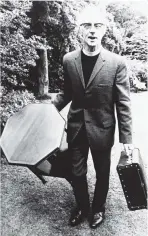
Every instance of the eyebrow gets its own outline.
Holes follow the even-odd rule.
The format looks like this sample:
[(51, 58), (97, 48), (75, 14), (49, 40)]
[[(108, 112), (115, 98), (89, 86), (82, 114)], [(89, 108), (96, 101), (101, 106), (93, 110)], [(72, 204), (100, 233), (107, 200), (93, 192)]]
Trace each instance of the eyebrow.
[(84, 23), (83, 23), (80, 25), (89, 24), (89, 25), (94, 24), (94, 25), (97, 24), (104, 24), (100, 22), (93, 23), (87, 22)]

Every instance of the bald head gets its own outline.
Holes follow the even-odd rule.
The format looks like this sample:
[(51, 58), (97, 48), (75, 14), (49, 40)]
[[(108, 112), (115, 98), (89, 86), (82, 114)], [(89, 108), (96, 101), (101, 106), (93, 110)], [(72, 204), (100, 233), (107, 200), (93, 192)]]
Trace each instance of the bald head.
[(94, 6), (90, 5), (88, 6), (81, 11), (78, 17), (77, 23), (79, 26), (85, 23), (91, 22), (92, 23), (101, 23), (105, 25), (106, 25), (106, 12), (105, 7), (98, 6)]

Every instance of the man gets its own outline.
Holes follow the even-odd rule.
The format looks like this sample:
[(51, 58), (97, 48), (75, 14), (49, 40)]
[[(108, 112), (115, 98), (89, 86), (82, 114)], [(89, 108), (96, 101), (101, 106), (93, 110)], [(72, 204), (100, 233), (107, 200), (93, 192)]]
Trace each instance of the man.
[(88, 7), (81, 13), (79, 21), (80, 27), (80, 32), (82, 36), (82, 49), (76, 50), (65, 55), (63, 60), (64, 72), (64, 93), (59, 94), (54, 101), (55, 106), (60, 110), (67, 104), (72, 101), (68, 115), (67, 141), (69, 146), (70, 156), (72, 162), (73, 188), (77, 204), (77, 208), (70, 218), (70, 225), (75, 226), (82, 222), (88, 215), (90, 207), (87, 181), (86, 177), (87, 171), (87, 163), (88, 151), (90, 147), (96, 173), (96, 182), (92, 207), (92, 216), (90, 226), (94, 229), (103, 222), (105, 215), (105, 206), (107, 194), (109, 186), (110, 160), (111, 148), (114, 142), (115, 120), (114, 107), (116, 106), (119, 128), (119, 140), (124, 146), (127, 152), (132, 149), (131, 115), (130, 100), (130, 94), (129, 80), (127, 76), (127, 71), (125, 63), (122, 57), (116, 54), (110, 52), (102, 48), (101, 42), (106, 30), (106, 24), (105, 13), (95, 7)]

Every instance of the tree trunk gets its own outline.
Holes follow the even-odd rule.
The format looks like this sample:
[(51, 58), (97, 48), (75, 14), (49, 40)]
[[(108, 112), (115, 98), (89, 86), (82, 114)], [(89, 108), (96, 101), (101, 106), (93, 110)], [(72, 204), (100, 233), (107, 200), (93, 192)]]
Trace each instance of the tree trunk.
[(114, 43), (112, 50), (113, 53), (115, 49), (115, 47), (116, 45)]
[(38, 73), (39, 89), (39, 96), (44, 96), (48, 94), (49, 85), (48, 74), (48, 66), (47, 49), (45, 48), (40, 48), (39, 50), (38, 48), (38, 53), (40, 58), (39, 61)]

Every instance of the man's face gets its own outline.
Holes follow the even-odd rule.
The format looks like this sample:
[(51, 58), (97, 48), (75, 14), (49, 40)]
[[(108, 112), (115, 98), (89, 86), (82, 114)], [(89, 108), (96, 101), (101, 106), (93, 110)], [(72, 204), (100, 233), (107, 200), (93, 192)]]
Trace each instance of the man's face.
[(93, 21), (89, 20), (85, 22), (86, 23), (81, 24), (81, 30), (83, 41), (84, 47), (86, 44), (89, 48), (94, 47), (101, 46), (101, 42), (102, 38), (103, 37), (105, 33), (106, 27), (103, 23), (98, 21)]

